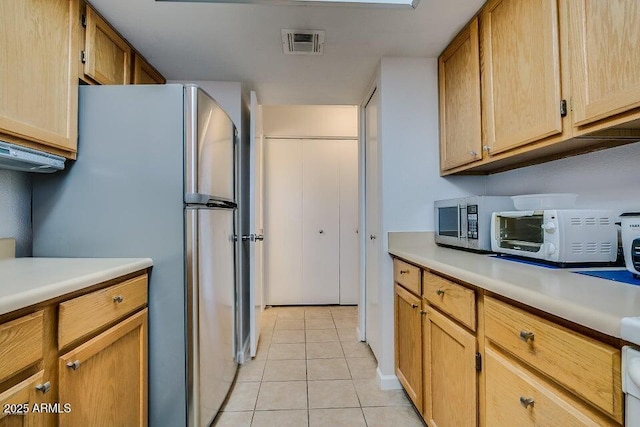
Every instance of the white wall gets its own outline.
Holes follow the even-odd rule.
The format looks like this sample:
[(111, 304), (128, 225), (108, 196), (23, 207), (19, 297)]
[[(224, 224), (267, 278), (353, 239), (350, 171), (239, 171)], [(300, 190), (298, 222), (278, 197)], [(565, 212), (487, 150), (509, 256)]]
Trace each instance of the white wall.
[(394, 301), (392, 260), (388, 253), (388, 231), (433, 231), (433, 202), (439, 199), (471, 194), (484, 194), (486, 190), (486, 177), (457, 177), (443, 178), (439, 176), (439, 154), (437, 58), (382, 58), (380, 68), (379, 83), (380, 97), (379, 130), (381, 185), (381, 207), (382, 253), (380, 257), (380, 330), (366, 330), (367, 336), (376, 335), (380, 344), (377, 356), (380, 373), (384, 376), (394, 376), (394, 336), (393, 323)]
[(342, 105), (264, 105), (263, 112), (264, 133), (266, 137), (280, 138), (284, 137), (301, 138), (305, 137), (326, 138), (338, 138), (343, 139), (358, 137), (358, 106)]
[(506, 195), (540, 193), (572, 192), (579, 194), (576, 207), (613, 209), (616, 214), (627, 211), (640, 211), (640, 142), (623, 146), (514, 170), (488, 176), (487, 182), (489, 195)]
[(0, 238), (5, 237), (10, 237), (16, 239), (16, 257), (30, 256), (32, 252), (31, 196), (32, 187), (31, 176), (27, 173), (0, 169)]

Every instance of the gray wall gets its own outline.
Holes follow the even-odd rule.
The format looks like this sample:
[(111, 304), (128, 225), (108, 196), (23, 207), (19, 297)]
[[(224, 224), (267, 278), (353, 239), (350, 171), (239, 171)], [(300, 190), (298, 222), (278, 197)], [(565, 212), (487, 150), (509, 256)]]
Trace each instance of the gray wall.
[(31, 196), (32, 187), (31, 180), (31, 176), (27, 173), (0, 169), (0, 237), (10, 237), (16, 239), (16, 256), (20, 257), (31, 256), (32, 250)]
[(487, 194), (500, 195), (570, 192), (579, 194), (575, 207), (586, 208), (603, 208), (612, 209), (617, 214), (627, 211), (640, 211), (640, 142), (542, 164), (491, 175), (487, 179)]

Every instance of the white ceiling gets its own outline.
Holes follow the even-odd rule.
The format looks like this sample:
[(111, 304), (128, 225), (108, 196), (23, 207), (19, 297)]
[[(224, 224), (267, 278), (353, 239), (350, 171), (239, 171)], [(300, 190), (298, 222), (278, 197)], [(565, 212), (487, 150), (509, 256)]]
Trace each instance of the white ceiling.
[[(482, 4), (485, 0), (421, 0), (416, 10), (335, 6), (270, 6), (254, 4), (180, 3), (148, 0), (91, 0), (92, 4), (169, 80), (241, 81), (249, 89), (256, 90), (261, 104), (360, 104), (381, 56), (436, 57)], [(283, 54), (280, 29), (326, 29), (324, 56), (295, 56)]]

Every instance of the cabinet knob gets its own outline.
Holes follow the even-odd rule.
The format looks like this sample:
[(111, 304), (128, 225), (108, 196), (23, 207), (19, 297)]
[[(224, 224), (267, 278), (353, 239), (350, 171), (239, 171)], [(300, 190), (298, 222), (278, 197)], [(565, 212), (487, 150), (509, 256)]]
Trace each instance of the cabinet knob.
[(419, 306), (417, 304), (413, 304), (411, 305), (413, 309), (417, 308)]
[(445, 291), (441, 289), (438, 289), (436, 292), (437, 295), (442, 296), (445, 294)]
[(402, 275), (406, 274), (409, 274), (410, 271), (408, 270), (400, 270), (400, 274)]
[(484, 147), (483, 145), (483, 150), (488, 153), (489, 152), (491, 151), (491, 147), (487, 145), (485, 145)]
[(529, 341), (533, 341), (535, 337), (535, 336), (534, 332), (526, 331), (521, 331), (520, 334), (519, 333), (521, 339), (526, 342)]
[(118, 295), (113, 297), (113, 302), (116, 303), (122, 303), (124, 299), (122, 295)]
[(477, 152), (472, 150), (471, 152), (470, 150), (470, 154), (472, 157), (476, 157), (478, 154)]
[(521, 396), (519, 400), (520, 400), (520, 403), (525, 409), (531, 406), (533, 407), (535, 402), (533, 398), (526, 398), (523, 396)]
[(421, 310), (420, 309), (420, 314), (424, 316), (425, 315), (427, 314), (427, 311)]
[(75, 361), (66, 363), (66, 366), (71, 369), (76, 370), (80, 367), (80, 363), (81, 364), (79, 360), (75, 360)]
[(48, 381), (42, 384), (37, 384), (35, 387), (36, 390), (39, 391), (44, 394), (45, 393), (46, 393), (50, 390), (51, 386), (51, 383)]

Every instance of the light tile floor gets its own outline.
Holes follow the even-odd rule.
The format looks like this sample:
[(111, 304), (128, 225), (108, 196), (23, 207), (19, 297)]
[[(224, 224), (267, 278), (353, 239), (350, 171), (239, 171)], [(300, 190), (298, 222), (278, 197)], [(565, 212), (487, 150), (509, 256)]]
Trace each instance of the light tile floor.
[(377, 363), (368, 345), (358, 341), (356, 332), (357, 318), (357, 307), (333, 306), (302, 307), (277, 307), (265, 309), (262, 319), (262, 330), (256, 358), (241, 366), (235, 385), (225, 405), (214, 423), (215, 427), (283, 426), (287, 427), (396, 426), (410, 427), (424, 425), (402, 390), (381, 391), (376, 382)]

